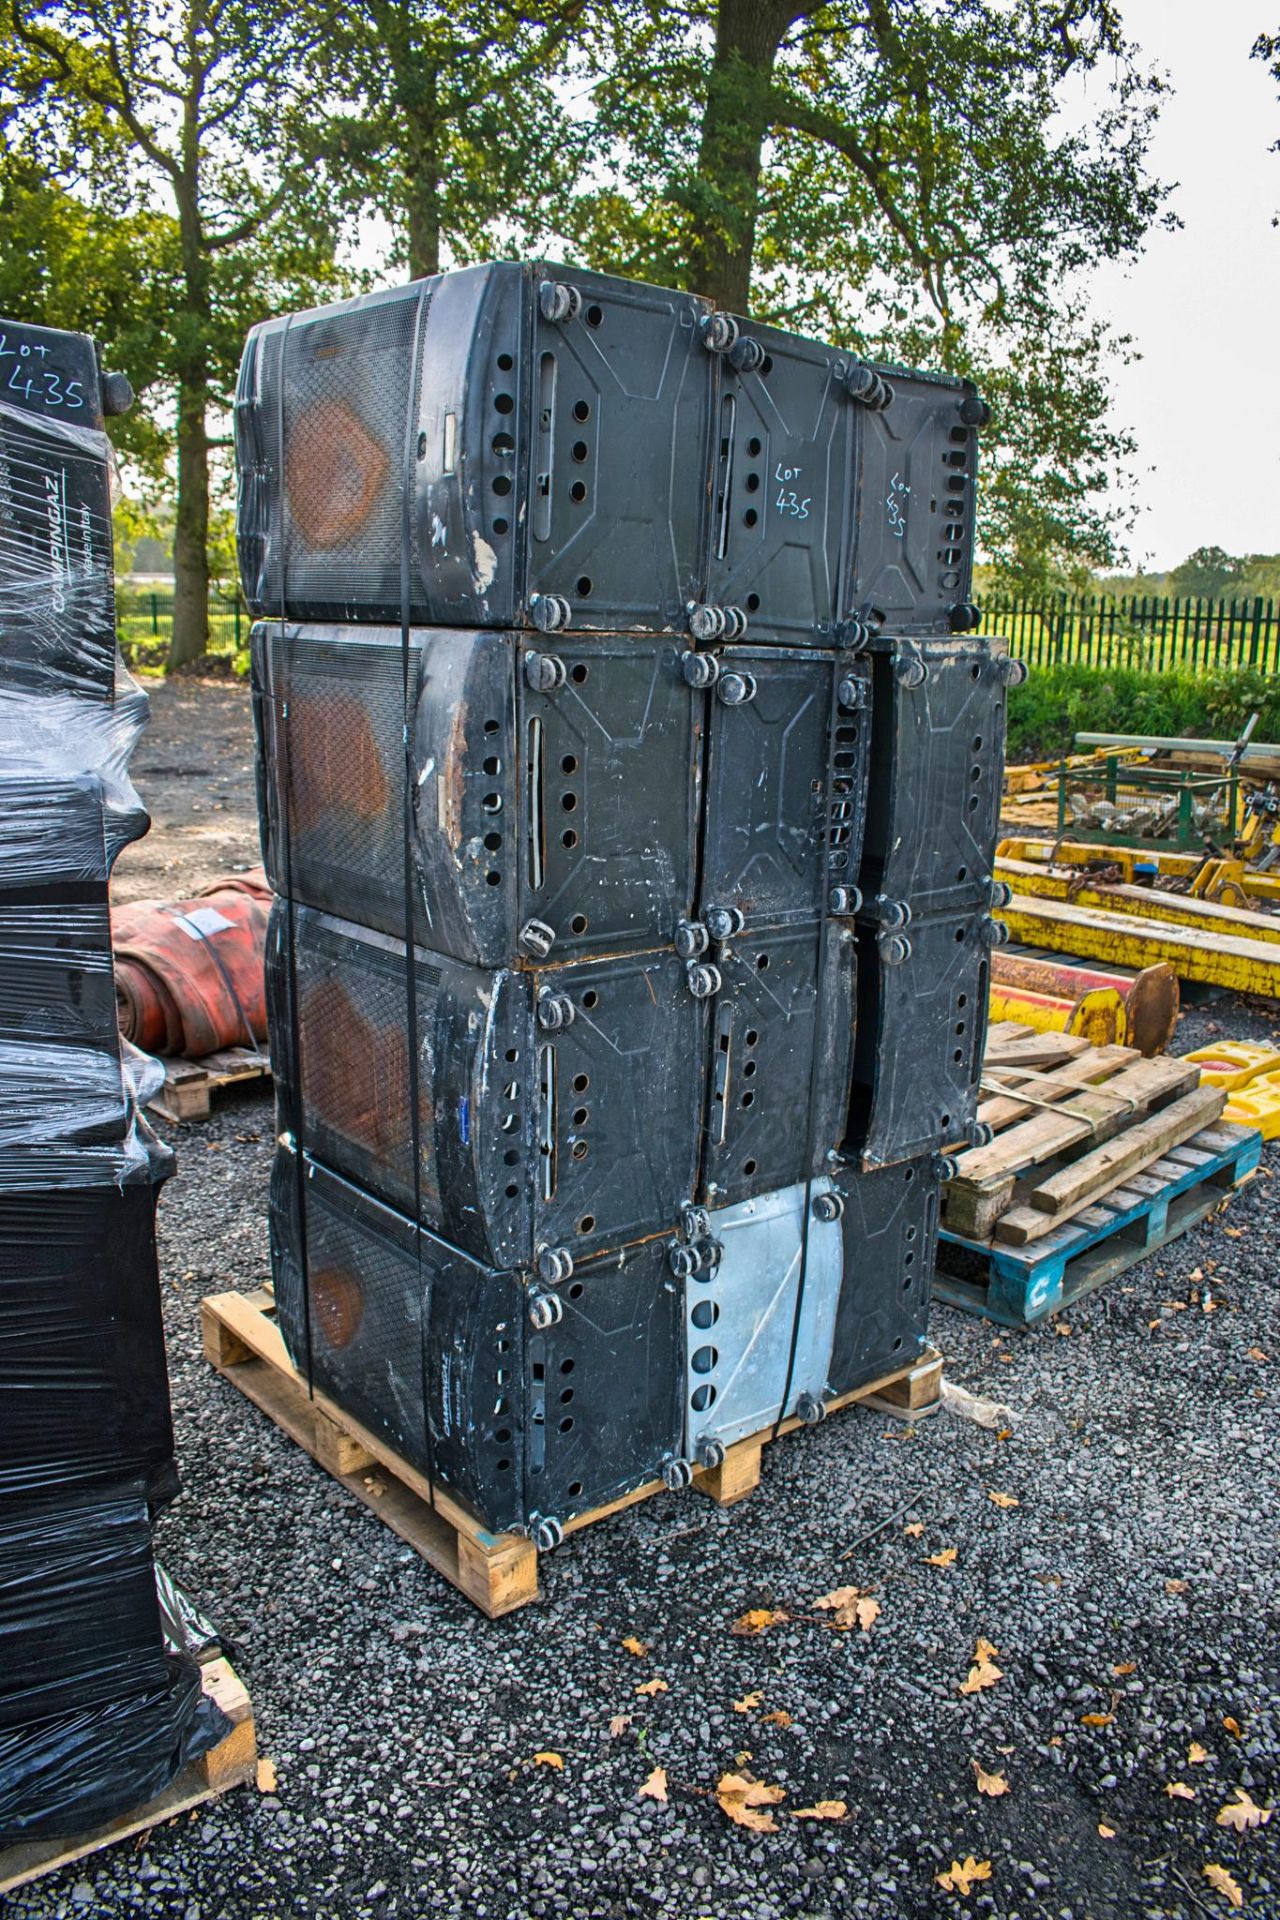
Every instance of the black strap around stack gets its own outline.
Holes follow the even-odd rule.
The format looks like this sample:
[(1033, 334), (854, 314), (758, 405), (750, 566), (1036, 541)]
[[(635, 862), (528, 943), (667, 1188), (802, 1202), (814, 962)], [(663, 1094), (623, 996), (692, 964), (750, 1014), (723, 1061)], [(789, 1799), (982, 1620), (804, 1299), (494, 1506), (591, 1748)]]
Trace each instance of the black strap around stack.
[(294, 1143), (294, 1174), (297, 1233), (296, 1255), (299, 1263), (306, 1356), (306, 1380), (309, 1394), (313, 1393), (313, 1354), (306, 1198), (304, 1078), (297, 963), (296, 905), (292, 863), (292, 825), (293, 803), (289, 700), (290, 681), (287, 669), (287, 533), (285, 489), (285, 404), (288, 342), (293, 316), (287, 315), (281, 331), (277, 383), (277, 472), (280, 660), (284, 681), (283, 699), (278, 699), (270, 646), (263, 649), (267, 663), (270, 710), (274, 716), (279, 703), (277, 735), (283, 749), (283, 800), (281, 822), (284, 838), (285, 903), (287, 930), (288, 1003), (294, 1098), (290, 1117)]
[(410, 1135), (413, 1169), (413, 1220), (420, 1336), (419, 1361), (427, 1476), (434, 1493), (434, 1455), (429, 1414), (428, 1334), (431, 1304), (424, 1297), (422, 1236), (420, 1081), (419, 1036), (415, 956), (415, 922), (414, 801), (416, 782), (414, 755), (414, 713), (411, 701), (411, 650), (410, 646), (412, 509), (417, 453), (417, 405), (424, 325), (430, 301), (431, 281), (422, 280), (415, 306), (401, 483), (400, 618), (404, 776), (402, 826), (406, 1009), (408, 1028)]

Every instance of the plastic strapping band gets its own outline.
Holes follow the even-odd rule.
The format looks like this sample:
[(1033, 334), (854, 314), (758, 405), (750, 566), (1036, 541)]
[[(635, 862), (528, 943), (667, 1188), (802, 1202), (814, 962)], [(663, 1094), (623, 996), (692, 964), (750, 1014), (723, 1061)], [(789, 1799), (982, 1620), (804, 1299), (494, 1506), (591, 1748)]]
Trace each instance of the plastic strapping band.
[(411, 679), (410, 620), (412, 505), (416, 459), (417, 411), (423, 335), (432, 282), (421, 281), (415, 308), (402, 472), (400, 567), (400, 623), (404, 773), (404, 797), (402, 817), (406, 1011), (408, 1030), (410, 1133), (413, 1168), (414, 1234), (420, 1338), (419, 1368), (423, 1418), (422, 1436), (428, 1481), (434, 1493), (434, 1456), (429, 1409), (428, 1343), (431, 1303), (424, 1295), (423, 1277), (419, 1026), (416, 985), (415, 866), (413, 855), (415, 773), (414, 764), (414, 714), (410, 707)]
[[(264, 648), (268, 676), (269, 712), (278, 718), (278, 739), (283, 748), (283, 796), (281, 824), (284, 842), (289, 1027), (292, 1059), (293, 1109), (289, 1117), (294, 1141), (294, 1173), (297, 1237), (296, 1255), (300, 1266), (308, 1394), (313, 1393), (313, 1350), (306, 1198), (304, 1070), (298, 984), (295, 892), (293, 883), (291, 822), (293, 799), (290, 741), (289, 682), (286, 669), (284, 698), (280, 703), (272, 664), (273, 650), (268, 643)], [(277, 394), (277, 492), (279, 520), (279, 643), (282, 663), (286, 653), (287, 587), (287, 536), (285, 490), (285, 401), (288, 339), (293, 317), (287, 314), (280, 336)]]

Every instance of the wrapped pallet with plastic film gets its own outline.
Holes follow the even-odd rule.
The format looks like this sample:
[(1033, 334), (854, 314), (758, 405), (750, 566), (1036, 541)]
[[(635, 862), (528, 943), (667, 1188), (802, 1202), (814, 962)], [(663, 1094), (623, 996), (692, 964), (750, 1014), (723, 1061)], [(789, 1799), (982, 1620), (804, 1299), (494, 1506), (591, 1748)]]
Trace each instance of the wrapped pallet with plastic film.
[(124, 672), (115, 644), (110, 507), (111, 455), (103, 417), (128, 405), (127, 381), (102, 373), (92, 340), (0, 320), (0, 1059), (0, 1842), (81, 1831), (147, 1800), (227, 1731), (219, 1711), (203, 1696), (197, 1667), (165, 1625), (152, 1552), (151, 1518), (177, 1491), (155, 1244), (155, 1201), (173, 1160), (141, 1116), (161, 1071), (118, 1037), (107, 887), (114, 857), (149, 824), (126, 770), (147, 702)]

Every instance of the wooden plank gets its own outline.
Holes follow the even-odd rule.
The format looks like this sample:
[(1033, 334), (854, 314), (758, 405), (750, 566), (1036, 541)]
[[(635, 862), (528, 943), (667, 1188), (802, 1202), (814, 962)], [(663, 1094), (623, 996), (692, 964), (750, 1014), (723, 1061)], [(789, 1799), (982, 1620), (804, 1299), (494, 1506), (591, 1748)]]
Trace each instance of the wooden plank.
[(1124, 1126), (1134, 1114), (1196, 1087), (1200, 1071), (1195, 1064), (1163, 1056), (1136, 1061), (1107, 1080), (1104, 1088), (1084, 1088), (1070, 1095), (1051, 1112), (1041, 1112), (1004, 1132), (986, 1146), (969, 1149), (957, 1159), (957, 1178), (969, 1185), (980, 1185), (1034, 1166), (1082, 1140), (1106, 1138)]
[(250, 1698), (229, 1662), (218, 1657), (201, 1668), (204, 1692), (216, 1701), (233, 1724), (230, 1734), (204, 1757), (185, 1768), (164, 1791), (143, 1806), (73, 1837), (24, 1842), (0, 1851), (0, 1894), (5, 1894), (109, 1846), (164, 1823), (255, 1777), (257, 1761), (256, 1735)]
[[(1008, 1078), (1009, 1093), (993, 1093), (979, 1104), (977, 1119), (998, 1131), (1032, 1114), (1042, 1102), (1057, 1103), (1069, 1093), (1084, 1086), (1105, 1081), (1121, 1068), (1134, 1063), (1141, 1057), (1136, 1049), (1117, 1045), (1091, 1048), (1052, 1073), (1028, 1073), (1023, 1081), (1010, 1074)], [(1030, 1095), (1031, 1099), (1018, 1099), (1019, 1089)], [(1003, 1072), (999, 1084), (1006, 1084)]]
[(1160, 1111), (1156, 1116), (1130, 1129), (1039, 1184), (1031, 1194), (1031, 1204), (1044, 1215), (1059, 1216), (1090, 1195), (1104, 1191), (1131, 1171), (1140, 1171), (1220, 1116), (1227, 1100), (1224, 1088), (1200, 1087)]
[(1055, 1067), (1080, 1056), (1092, 1044), (1086, 1036), (1063, 1031), (1033, 1032), (1030, 1037), (992, 1047), (989, 1036), (983, 1060), (985, 1064), (1003, 1067)]

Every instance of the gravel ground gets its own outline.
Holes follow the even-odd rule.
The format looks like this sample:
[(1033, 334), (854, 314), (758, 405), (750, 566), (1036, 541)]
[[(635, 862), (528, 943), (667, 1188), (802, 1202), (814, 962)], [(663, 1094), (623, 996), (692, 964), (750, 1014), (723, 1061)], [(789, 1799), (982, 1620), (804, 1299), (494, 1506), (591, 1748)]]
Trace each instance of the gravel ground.
[[(257, 1286), (267, 1273), (265, 1206), (272, 1112), (261, 1093), (222, 1107), (210, 1122), (175, 1130), (181, 1164), (161, 1203), (163, 1274), (184, 1497), (159, 1525), (161, 1554), (239, 1645), (277, 1791), (241, 1790), (137, 1844), (80, 1863), (11, 1900), (14, 1915), (323, 1916), (607, 1916), (609, 1920), (773, 1920), (773, 1916), (1055, 1916), (1060, 1920), (1230, 1913), (1202, 1868), (1227, 1867), (1253, 1916), (1280, 1915), (1280, 1822), (1239, 1835), (1214, 1823), (1237, 1786), (1265, 1807), (1280, 1790), (1280, 1669), (1276, 1578), (1277, 1374), (1280, 1345), (1273, 1236), (1280, 1232), (1280, 1153), (1221, 1216), (1062, 1317), (1023, 1336), (941, 1308), (934, 1327), (952, 1379), (1015, 1410), (1006, 1438), (945, 1412), (909, 1430), (860, 1408), (767, 1448), (762, 1488), (739, 1508), (720, 1512), (695, 1494), (660, 1497), (574, 1537), (545, 1561), (545, 1603), (489, 1624), (200, 1360), (197, 1305), (204, 1292)], [(737, 1761), (786, 1792), (774, 1834), (730, 1826), (708, 1789)], [(1183, 1020), (1180, 1048), (1217, 1033), (1268, 1039), (1277, 1020), (1229, 1000)], [(845, 1583), (871, 1590), (883, 1609), (869, 1632), (834, 1632), (810, 1603)], [(959, 1693), (981, 1635), (994, 1644), (1002, 1679), (969, 1697)], [(991, 1869), (967, 1897), (937, 1887), (934, 1876), (970, 1853)], [(793, 1617), (752, 1639), (729, 1632), (747, 1608), (784, 1609)], [(791, 1817), (822, 1798), (848, 1803), (838, 1825)], [(636, 1797), (655, 1765), (668, 1771), (669, 1804)], [(974, 1763), (1008, 1778), (1006, 1797), (979, 1796)]]

